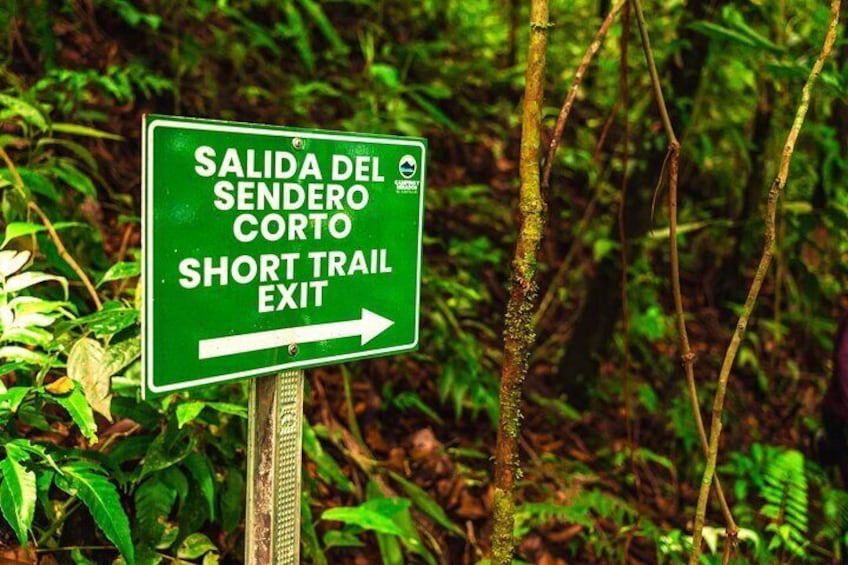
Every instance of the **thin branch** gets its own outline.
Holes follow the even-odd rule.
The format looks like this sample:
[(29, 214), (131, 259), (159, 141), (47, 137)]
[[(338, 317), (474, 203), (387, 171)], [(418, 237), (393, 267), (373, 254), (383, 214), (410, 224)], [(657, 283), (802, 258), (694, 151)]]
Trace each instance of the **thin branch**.
[(544, 228), (544, 212), (545, 206), (540, 184), (540, 137), (546, 53), (549, 27), (549, 0), (532, 0), (530, 11), (530, 38), (528, 48), (519, 166), (520, 186), (519, 204), (520, 214), (520, 226), (512, 266), (512, 283), (506, 317), (503, 366), (499, 396), (500, 415), (498, 424), (494, 480), (494, 522), (492, 536), (492, 565), (511, 565), (514, 548), (514, 522), (515, 506), (513, 490), (519, 461), (518, 442), (520, 431), (521, 388), (528, 369), (529, 352), (535, 342), (532, 315), (537, 292), (536, 274), (538, 249)]
[[(102, 304), (90, 280), (79, 265), (67, 251), (57, 233), (53, 225), (40, 208), (34, 201), (28, 201), (28, 207), (36, 212), (57, 248), (60, 255), (71, 267), (81, 280), (88, 291), (98, 310), (102, 309)], [(15, 165), (3, 147), (0, 147), (0, 156), (8, 167), (15, 181), (16, 188), (25, 196), (24, 185), (23, 181)]]
[(38, 205), (34, 201), (30, 201), (28, 205), (40, 218), (47, 231), (54, 243), (60, 255), (75, 272), (82, 282), (96, 306), (97, 310), (102, 310), (102, 304), (93, 285), (84, 271), (76, 261), (72, 257), (63, 244), (53, 225)]
[(593, 58), (598, 51), (612, 23), (624, 4), (626, 0), (617, 0), (613, 6), (598, 30), (594, 39), (585, 53), (576, 73), (566, 98), (561, 109), (556, 122), (552, 138), (550, 142), (542, 176), (542, 188), (547, 189), (550, 185), (550, 175), (555, 155), (567, 121), (586, 71)]
[(679, 145), (679, 143), (672, 125), (664, 98), (662, 88), (650, 43), (645, 17), (640, 0), (630, 0), (635, 10), (637, 21), (644, 53), (648, 67), (655, 100), (659, 110), (664, 129), (671, 145)]
[(726, 352), (720, 372), (714, 400), (707, 461), (701, 485), (696, 512), (693, 536), (693, 551), (690, 557), (689, 565), (697, 565), (700, 558), (708, 495), (715, 471), (719, 443), (722, 425), (721, 421), (728, 382), (732, 368), (761, 288), (773, 257), (775, 247), (777, 203), (786, 183), (795, 145), (809, 107), (812, 88), (822, 69), (827, 58), (832, 50), (837, 34), (841, 0), (832, 0), (828, 30), (821, 50), (802, 89), (801, 98), (792, 126), (785, 142), (778, 172), (769, 190), (765, 226), (765, 239), (763, 252), (734, 332)]
[[(642, 43), (655, 97), (669, 142), (669, 147), (655, 194), (658, 192), (668, 165), (668, 191), (671, 279), (679, 341), (689, 394), (690, 402), (704, 455), (708, 456), (708, 443), (698, 398), (694, 370), (695, 357), (690, 346), (685, 320), (685, 312), (682, 302), (679, 268), (679, 253), (677, 241), (677, 199), (679, 159), (681, 147), (670, 120), (649, 41), (646, 22), (640, 0), (631, 0), (635, 10)], [(738, 529), (720, 483), (717, 479), (715, 489), (723, 512), (727, 532), (728, 544), (732, 545), (738, 533)]]
[[(621, 306), (622, 310), (623, 356), (621, 370), (625, 424), (631, 470), (633, 474), (637, 498), (641, 503), (642, 497), (641, 478), (639, 474), (635, 456), (636, 450), (636, 442), (633, 430), (630, 373), (630, 332), (631, 326), (628, 293), (628, 271), (627, 236), (625, 226), (625, 211), (628, 183), (630, 123), (629, 115), (630, 107), (628, 67), (629, 63), (628, 50), (631, 26), (630, 5), (626, 4), (622, 18), (622, 34), (620, 40), (619, 101), (624, 108), (623, 125), (623, 138), (622, 175), (620, 187), (620, 200), (617, 213), (617, 224), (620, 250), (621, 270)], [(625, 545), (624, 555), (627, 556), (632, 534)]]

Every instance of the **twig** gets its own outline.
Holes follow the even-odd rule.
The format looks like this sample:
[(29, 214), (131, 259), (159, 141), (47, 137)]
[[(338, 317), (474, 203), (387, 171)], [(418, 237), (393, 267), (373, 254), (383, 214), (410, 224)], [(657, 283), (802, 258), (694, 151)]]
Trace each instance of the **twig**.
[(34, 201), (30, 201), (28, 205), (40, 218), (47, 231), (54, 243), (60, 255), (74, 271), (81, 280), (98, 310), (102, 310), (102, 304), (93, 285), (87, 275), (66, 249), (61, 240), (53, 225), (38, 205)]
[(520, 187), (519, 203), (520, 213), (520, 226), (512, 266), (512, 282), (506, 318), (503, 365), (499, 395), (500, 416), (498, 424), (494, 481), (494, 522), (492, 536), (492, 565), (511, 565), (514, 548), (514, 522), (515, 506), (513, 490), (519, 461), (518, 440), (520, 433), (521, 387), (527, 372), (529, 353), (535, 341), (535, 334), (532, 323), (532, 315), (537, 292), (537, 254), (544, 227), (544, 203), (540, 183), (540, 136), (546, 53), (549, 25), (549, 0), (532, 0), (530, 11), (531, 26), (527, 62), (519, 165)]
[(543, 189), (547, 189), (550, 185), (550, 176), (554, 158), (568, 118), (584, 75), (592, 59), (599, 49), (612, 23), (624, 4), (626, 0), (617, 0), (613, 6), (598, 30), (594, 39), (585, 53), (581, 62), (576, 72), (569, 91), (558, 116), (549, 146), (541, 183)]
[[(708, 443), (698, 398), (694, 372), (694, 363), (695, 357), (691, 349), (686, 328), (679, 273), (679, 253), (677, 243), (677, 199), (679, 158), (681, 147), (676, 135), (668, 113), (652, 52), (645, 19), (640, 0), (631, 0), (635, 10), (644, 52), (648, 66), (656, 103), (659, 109), (664, 128), (669, 139), (669, 146), (663, 168), (663, 172), (667, 163), (669, 174), (668, 191), (671, 279), (679, 341), (691, 405), (702, 448), (706, 457), (708, 454)], [(733, 545), (738, 529), (720, 483), (717, 479), (715, 488), (722, 510), (726, 525), (728, 544)], [(657, 193), (665, 173), (661, 172)]]
[[(37, 213), (57, 248), (61, 257), (68, 263), (81, 280), (88, 291), (98, 310), (102, 309), (102, 304), (91, 282), (85, 273), (68, 252), (62, 243), (53, 225), (40, 208), (34, 201), (28, 201), (28, 207)], [(8, 167), (15, 181), (16, 187), (25, 197), (24, 185), (23, 181), (15, 165), (3, 147), (0, 147), (0, 156)]]
[[(620, 43), (619, 100), (624, 109), (623, 123), (624, 129), (623, 140), (622, 173), (620, 189), (620, 200), (617, 213), (617, 223), (619, 239), (621, 267), (621, 306), (622, 310), (623, 356), (621, 370), (623, 389), (623, 400), (626, 434), (629, 451), (629, 459), (637, 497), (641, 503), (642, 497), (641, 479), (635, 459), (636, 445), (635, 436), (633, 430), (630, 377), (630, 314), (628, 296), (628, 268), (627, 239), (624, 220), (628, 183), (630, 121), (629, 117), (630, 107), (628, 76), (628, 48), (631, 26), (630, 5), (626, 4), (622, 18), (622, 32)], [(632, 532), (626, 544), (624, 553), (626, 558), (632, 536)]]
[(777, 201), (785, 186), (796, 141), (803, 125), (810, 102), (812, 88), (822, 69), (834, 45), (837, 33), (841, 0), (832, 0), (828, 30), (821, 50), (802, 89), (801, 98), (794, 120), (785, 142), (778, 172), (769, 190), (765, 223), (765, 239), (763, 252), (752, 282), (744, 305), (725, 355), (720, 372), (714, 400), (707, 461), (701, 484), (695, 518), (693, 537), (693, 551), (690, 557), (689, 565), (698, 565), (701, 553), (701, 544), (709, 491), (715, 471), (718, 448), (722, 425), (721, 421), (729, 376), (746, 330), (747, 325), (773, 257), (775, 246)]

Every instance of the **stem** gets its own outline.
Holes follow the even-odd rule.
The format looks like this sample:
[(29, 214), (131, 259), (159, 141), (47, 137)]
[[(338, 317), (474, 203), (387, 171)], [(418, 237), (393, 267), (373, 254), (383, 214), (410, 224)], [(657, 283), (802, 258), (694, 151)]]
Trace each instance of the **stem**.
[(663, 93), (656, 65), (654, 60), (646, 23), (640, 0), (630, 0), (635, 10), (644, 54), (648, 67), (654, 96), (666, 134), (671, 145), (680, 145), (674, 131), (668, 112)]
[[(686, 326), (680, 281), (679, 254), (677, 238), (677, 200), (679, 160), (681, 147), (670, 120), (649, 41), (646, 23), (640, 0), (631, 0), (636, 12), (638, 25), (656, 101), (669, 141), (669, 148), (666, 158), (669, 168), (669, 187), (668, 192), (671, 277), (672, 289), (681, 354), (685, 372), (690, 402), (703, 451), (708, 457), (708, 443), (697, 393), (697, 388), (694, 373), (694, 354), (691, 349)], [(716, 479), (715, 490), (719, 500), (726, 525), (728, 545), (732, 547), (738, 533), (738, 529), (720, 483)], [(662, 174), (659, 183), (663, 183)]]
[(777, 201), (786, 183), (796, 141), (804, 122), (810, 102), (812, 88), (832, 49), (836, 38), (841, 0), (832, 0), (829, 25), (824, 43), (803, 87), (800, 102), (791, 128), (785, 142), (778, 172), (769, 190), (765, 226), (765, 239), (763, 252), (744, 305), (723, 361), (714, 400), (707, 461), (701, 485), (696, 512), (693, 536), (693, 550), (689, 563), (695, 565), (699, 562), (708, 495), (714, 474), (722, 425), (721, 421), (728, 380), (737, 353), (745, 333), (746, 328), (771, 262), (775, 249)]
[[(53, 225), (38, 205), (33, 201), (28, 201), (28, 207), (37, 213), (51, 238), (54, 242), (60, 255), (71, 267), (83, 283), (90, 295), (98, 310), (102, 309), (102, 305), (98, 296), (91, 282), (85, 273), (68, 252), (61, 241)], [(26, 194), (23, 189), (24, 185), (22, 178), (13, 162), (4, 148), (0, 147), (0, 156), (8, 167), (15, 181), (16, 188), (21, 192), (23, 197), (26, 198)]]
[(345, 394), (345, 402), (349, 427), (354, 436), (360, 444), (365, 445), (358, 423), (354, 407), (351, 384), (351, 374), (349, 369), (345, 365), (341, 365), (341, 371), (343, 378), (343, 382)]
[(585, 53), (579, 65), (566, 98), (561, 109), (556, 122), (553, 135), (549, 147), (542, 177), (542, 185), (546, 190), (549, 186), (551, 170), (554, 158), (568, 118), (586, 71), (593, 58), (598, 51), (612, 23), (624, 4), (626, 0), (616, 0), (616, 1), (597, 32), (594, 39)]
[(52, 224), (38, 205), (34, 201), (30, 201), (28, 205), (40, 218), (47, 231), (54, 243), (60, 255), (75, 272), (82, 282), (96, 306), (97, 310), (102, 310), (102, 304), (97, 294), (95, 289), (87, 275), (66, 249)]
[(514, 498), (513, 489), (519, 460), (517, 443), (520, 429), (521, 386), (527, 372), (529, 352), (535, 340), (532, 319), (533, 308), (537, 292), (536, 278), (538, 249), (544, 226), (544, 202), (541, 194), (539, 161), (541, 116), (545, 68), (545, 56), (549, 26), (549, 0), (531, 0), (530, 19), (530, 37), (528, 49), (519, 167), (520, 183), (520, 226), (512, 268), (512, 284), (506, 319), (504, 358), (499, 399), (500, 415), (498, 426), (494, 480), (494, 523), (492, 537), (492, 565), (511, 565), (514, 546)]
[[(621, 271), (621, 303), (622, 311), (623, 355), (621, 372), (623, 391), (623, 403), (626, 433), (629, 451), (629, 460), (634, 479), (634, 483), (638, 501), (642, 499), (641, 480), (635, 460), (636, 444), (633, 430), (630, 381), (630, 313), (628, 295), (628, 267), (627, 238), (625, 226), (625, 211), (628, 181), (630, 122), (629, 118), (630, 108), (628, 66), (628, 47), (631, 26), (630, 5), (626, 4), (622, 18), (622, 32), (620, 44), (619, 99), (624, 110), (623, 123), (624, 130), (623, 136), (622, 175), (620, 190), (620, 200), (617, 213), (617, 224), (620, 249)], [(628, 548), (632, 537), (632, 533), (625, 545), (624, 555), (628, 556)]]

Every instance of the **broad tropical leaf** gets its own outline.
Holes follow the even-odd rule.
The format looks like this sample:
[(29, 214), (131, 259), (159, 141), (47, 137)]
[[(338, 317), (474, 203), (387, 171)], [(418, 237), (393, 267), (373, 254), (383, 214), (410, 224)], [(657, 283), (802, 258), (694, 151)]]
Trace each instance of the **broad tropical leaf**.
[(72, 496), (78, 496), (88, 508), (96, 524), (105, 535), (117, 548), (127, 562), (131, 565), (135, 563), (129, 523), (127, 516), (123, 509), (117, 489), (105, 476), (101, 467), (92, 463), (81, 461), (75, 461), (61, 466), (62, 475), (57, 475), (55, 481), (58, 487)]
[(22, 465), (21, 461), (28, 459), (28, 454), (18, 448), (7, 446), (7, 457), (0, 464), (0, 471), (3, 477), (3, 481), (0, 485), (0, 510), (6, 520), (12, 527), (22, 546), (27, 546), (27, 533), (31, 526), (34, 514), (36, 498), (36, 478), (34, 473)]

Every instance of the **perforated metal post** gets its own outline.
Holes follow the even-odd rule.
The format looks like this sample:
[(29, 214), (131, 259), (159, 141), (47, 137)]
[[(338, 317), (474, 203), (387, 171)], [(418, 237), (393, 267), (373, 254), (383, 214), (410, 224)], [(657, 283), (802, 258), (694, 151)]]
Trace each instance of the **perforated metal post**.
[(304, 371), (288, 371), (275, 376), (263, 377), (251, 381), (249, 390), (246, 540), (246, 564), (251, 565), (299, 565), (301, 458)]

